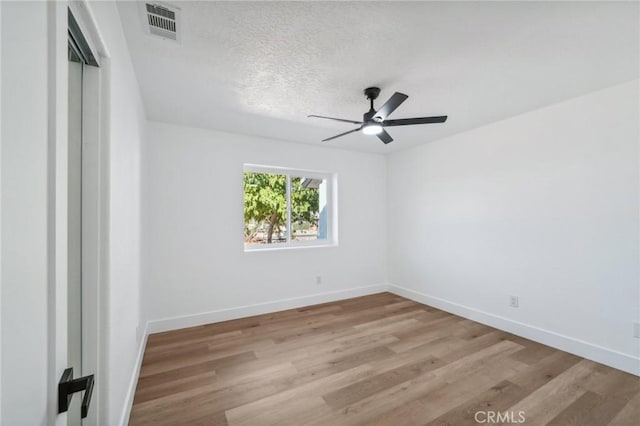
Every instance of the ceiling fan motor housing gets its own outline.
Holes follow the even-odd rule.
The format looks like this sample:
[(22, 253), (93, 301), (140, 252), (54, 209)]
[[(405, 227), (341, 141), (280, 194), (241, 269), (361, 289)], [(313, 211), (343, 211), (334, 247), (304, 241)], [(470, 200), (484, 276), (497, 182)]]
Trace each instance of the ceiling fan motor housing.
[(372, 109), (367, 112), (363, 114), (363, 122), (366, 123), (373, 120), (374, 116), (376, 112), (374, 109)]

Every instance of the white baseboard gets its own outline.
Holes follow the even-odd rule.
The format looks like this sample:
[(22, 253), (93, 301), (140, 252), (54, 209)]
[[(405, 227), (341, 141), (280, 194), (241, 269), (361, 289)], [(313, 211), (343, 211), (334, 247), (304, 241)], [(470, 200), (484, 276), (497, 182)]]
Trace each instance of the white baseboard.
[(125, 399), (125, 402), (120, 420), (119, 425), (124, 426), (128, 425), (138, 380), (142, 363), (148, 335), (148, 325), (146, 325), (140, 340), (140, 343), (132, 377), (129, 385)]
[(235, 319), (275, 312), (350, 298), (388, 291), (388, 284), (378, 284), (369, 286), (353, 288), (286, 299), (207, 312), (164, 319), (149, 321), (147, 325), (147, 330), (149, 334), (208, 324)]
[(395, 294), (472, 320), (562, 350), (615, 368), (636, 375), (640, 375), (640, 359), (624, 353), (613, 350), (581, 340), (496, 315), (419, 292), (402, 287), (390, 284), (387, 291)]

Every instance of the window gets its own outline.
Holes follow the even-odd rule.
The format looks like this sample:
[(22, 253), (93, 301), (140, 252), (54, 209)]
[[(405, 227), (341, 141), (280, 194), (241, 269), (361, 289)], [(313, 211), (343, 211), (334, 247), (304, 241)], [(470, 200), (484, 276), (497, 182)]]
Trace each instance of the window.
[(285, 247), (296, 247), (330, 245), (334, 243), (335, 222), (333, 218), (333, 178), (332, 174), (252, 165), (244, 165), (244, 236), (245, 250)]

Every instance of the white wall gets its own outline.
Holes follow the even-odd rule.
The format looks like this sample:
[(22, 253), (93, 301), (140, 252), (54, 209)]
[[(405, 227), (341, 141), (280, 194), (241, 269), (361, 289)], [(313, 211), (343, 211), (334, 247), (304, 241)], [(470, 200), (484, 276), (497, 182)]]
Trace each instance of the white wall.
[(2, 284), (2, 369), (2, 416), (0, 423), (15, 425), (37, 425), (47, 423), (48, 334), (48, 236), (47, 217), (49, 213), (48, 189), (47, 42), (48, 17), (46, 3), (14, 3), (2, 2), (2, 37), (2, 132), (1, 136), (2, 228), (1, 278)]
[[(1, 147), (2, 135), (2, 78), (0, 77), (0, 347), (2, 344), (2, 262), (2, 195), (2, 151)], [(2, 420), (2, 365), (2, 352), (0, 349), (0, 423)], [(2, 5), (0, 2), (0, 50), (2, 45)], [(2, 55), (0, 52), (0, 76), (2, 72)]]
[[(143, 269), (145, 313), (150, 320), (158, 320), (307, 296), (320, 293), (339, 292), (355, 288), (386, 283), (386, 230), (385, 197), (386, 165), (383, 156), (309, 145), (289, 143), (206, 130), (150, 122), (146, 150), (143, 157)], [(339, 247), (250, 252), (243, 252), (243, 163), (270, 165), (338, 173)], [(205, 315), (195, 318), (194, 322), (205, 322), (218, 317)], [(315, 284), (315, 275), (322, 275), (322, 285)], [(169, 322), (162, 326), (175, 326), (179, 322)]]
[(140, 341), (136, 331), (141, 319), (140, 297), (140, 150), (145, 137), (146, 119), (135, 74), (121, 25), (119, 14), (115, 2), (91, 2), (89, 6), (109, 57), (103, 60), (103, 75), (106, 79), (107, 92), (103, 94), (108, 98), (109, 108), (107, 112), (108, 168), (106, 179), (108, 210), (108, 254), (104, 258), (108, 263), (106, 274), (107, 285), (102, 294), (102, 307), (105, 311), (102, 317), (105, 351), (101, 376), (103, 393), (101, 402), (104, 408), (101, 414), (100, 424), (118, 424), (127, 411), (128, 396), (136, 367)]
[[(389, 156), (388, 163), (389, 283), (407, 289), (406, 294), (542, 340), (640, 374), (640, 340), (633, 338), (633, 321), (639, 321), (639, 221), (638, 82), (634, 81), (570, 100)], [(519, 296), (520, 308), (508, 307), (509, 294)]]

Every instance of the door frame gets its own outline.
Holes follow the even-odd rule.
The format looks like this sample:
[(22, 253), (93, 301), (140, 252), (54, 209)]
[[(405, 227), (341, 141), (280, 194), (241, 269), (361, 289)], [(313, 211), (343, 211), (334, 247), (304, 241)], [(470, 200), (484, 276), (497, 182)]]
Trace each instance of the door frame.
[[(67, 426), (67, 414), (57, 414), (58, 382), (63, 372), (68, 366), (68, 282), (67, 257), (68, 243), (68, 98), (68, 12), (72, 13), (97, 62), (101, 65), (107, 61), (107, 52), (90, 9), (85, 1), (61, 1), (48, 3), (49, 35), (49, 135), (49, 204), (52, 212), (49, 216), (49, 341), (49, 395), (48, 400), (49, 424)], [(105, 312), (108, 257), (109, 206), (108, 185), (108, 100), (107, 71), (102, 68), (84, 66), (83, 95), (82, 223), (83, 245), (82, 268), (83, 372), (74, 372), (75, 378), (87, 374), (96, 374), (96, 383), (89, 413), (84, 420), (85, 425), (98, 425), (106, 407), (106, 390), (107, 382), (105, 348), (107, 318)]]

